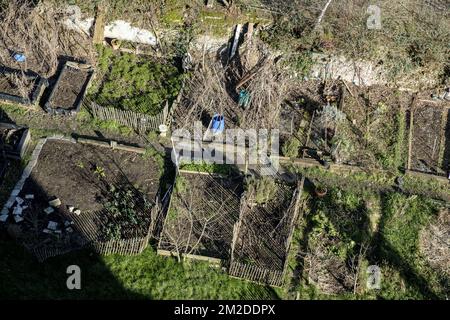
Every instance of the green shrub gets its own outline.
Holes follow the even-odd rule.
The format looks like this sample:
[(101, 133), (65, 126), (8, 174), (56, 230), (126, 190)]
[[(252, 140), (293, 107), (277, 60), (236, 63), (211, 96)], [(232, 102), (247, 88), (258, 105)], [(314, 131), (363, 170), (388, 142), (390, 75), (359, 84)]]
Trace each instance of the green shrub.
[(145, 153), (143, 154), (143, 158), (146, 159), (153, 159), (156, 163), (158, 166), (158, 167), (160, 174), (162, 174), (164, 169), (164, 155), (157, 151), (154, 147), (150, 146), (145, 149)]
[(99, 57), (98, 67), (103, 77), (103, 81), (97, 92), (93, 94), (95, 100), (101, 105), (105, 106), (112, 105), (118, 108), (151, 115), (156, 115), (163, 109), (165, 100), (173, 101), (176, 97), (181, 87), (182, 75), (176, 67), (171, 62), (164, 62), (154, 61), (145, 56), (139, 56), (128, 53), (114, 53), (111, 48), (99, 47)]
[[(130, 187), (118, 188), (110, 186), (108, 194), (108, 199), (104, 202), (105, 212), (102, 216), (100, 226), (106, 240), (112, 240), (110, 239), (118, 240), (127, 238), (129, 232), (136, 230), (145, 222), (141, 212), (137, 205), (136, 195)], [(144, 202), (144, 206), (146, 210), (150, 210), (151, 204), (143, 199), (139, 199)]]
[(292, 136), (283, 144), (282, 149), (282, 154), (287, 157), (293, 158), (297, 157), (299, 152), (299, 148), (301, 147), (301, 142), (294, 136)]
[(272, 200), (275, 196), (277, 192), (277, 187), (276, 182), (272, 179), (267, 177), (257, 178), (251, 178), (247, 179), (246, 184), (246, 189), (248, 193), (254, 194), (254, 199), (257, 204), (263, 204), (268, 202)]

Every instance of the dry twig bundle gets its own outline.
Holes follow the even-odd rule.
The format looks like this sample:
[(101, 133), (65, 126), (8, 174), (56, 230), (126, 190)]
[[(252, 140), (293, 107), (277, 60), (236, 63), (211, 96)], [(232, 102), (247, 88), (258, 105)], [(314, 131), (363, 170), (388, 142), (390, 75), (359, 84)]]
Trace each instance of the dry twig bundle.
[[(48, 78), (56, 72), (58, 65), (58, 57), (61, 55), (76, 57), (81, 60), (92, 62), (94, 51), (87, 36), (78, 32), (66, 29), (63, 23), (67, 15), (66, 8), (57, 6), (49, 1), (41, 1), (36, 5), (31, 1), (12, 0), (5, 7), (0, 18), (0, 63), (24, 71), (30, 70)], [(27, 59), (23, 62), (16, 62), (13, 58), (14, 53), (22, 53)]]
[[(279, 118), (282, 102), (286, 97), (288, 89), (288, 79), (277, 66), (275, 57), (260, 45), (255, 49), (246, 48), (241, 55), (237, 54), (235, 58), (225, 65), (213, 58), (205, 58), (197, 64), (186, 87), (184, 101), (175, 118), (177, 127), (187, 128), (192, 125), (195, 121), (204, 120), (205, 115), (211, 116), (216, 113), (225, 115), (226, 127), (239, 127), (244, 129), (279, 128)], [(250, 97), (248, 105), (244, 108), (239, 105), (239, 94), (242, 90), (246, 90)], [(248, 63), (252, 56), (250, 50), (257, 50), (254, 54), (258, 59), (256, 63)], [(207, 120), (204, 125), (208, 125)]]

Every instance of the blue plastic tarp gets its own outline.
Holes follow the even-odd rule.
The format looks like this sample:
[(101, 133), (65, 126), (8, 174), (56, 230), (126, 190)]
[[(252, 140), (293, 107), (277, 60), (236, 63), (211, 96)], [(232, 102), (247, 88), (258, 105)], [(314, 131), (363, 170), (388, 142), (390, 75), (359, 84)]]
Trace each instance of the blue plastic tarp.
[(211, 128), (211, 129), (215, 135), (216, 134), (222, 132), (224, 129), (225, 124), (223, 115), (219, 114), (215, 114), (212, 119)]
[(15, 53), (13, 56), (14, 60), (16, 60), (18, 62), (25, 62), (26, 60), (26, 59), (25, 55), (19, 53)]

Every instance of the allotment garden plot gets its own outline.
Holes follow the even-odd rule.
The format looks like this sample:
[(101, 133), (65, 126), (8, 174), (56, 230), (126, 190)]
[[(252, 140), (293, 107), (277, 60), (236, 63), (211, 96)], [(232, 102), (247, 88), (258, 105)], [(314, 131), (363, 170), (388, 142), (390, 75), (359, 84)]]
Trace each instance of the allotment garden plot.
[(107, 47), (98, 46), (99, 53), (97, 78), (89, 94), (89, 99), (93, 102), (104, 107), (112, 107), (120, 109), (153, 116), (159, 114), (164, 108), (166, 101), (170, 103), (176, 98), (181, 86), (182, 75), (176, 66), (174, 61), (156, 58), (145, 55), (136, 55), (128, 53), (121, 53)]
[(49, 100), (46, 104), (46, 110), (50, 113), (64, 113), (62, 114), (78, 112), (81, 106), (82, 101), (87, 88), (93, 75), (93, 70), (89, 65), (70, 62), (66, 62), (54, 86), (50, 95)]
[(27, 167), (25, 171), (32, 170), (18, 194), (12, 194), (9, 204), (7, 224), (9, 232), (42, 260), (50, 256), (59, 254), (91, 244), (101, 252), (138, 253), (146, 246), (151, 229), (156, 207), (155, 198), (159, 187), (160, 167), (154, 158), (139, 153), (109, 148), (107, 142), (100, 146), (78, 142), (48, 139), (45, 143), (38, 144), (33, 156), (42, 148), (34, 168)]
[(422, 103), (411, 109), (410, 132), (409, 169), (429, 173), (440, 174), (444, 174), (449, 162), (449, 149), (450, 139), (448, 135), (449, 125), (448, 125), (450, 109), (437, 105), (433, 105)]
[(397, 168), (403, 164), (407, 143), (405, 139), (405, 110), (411, 102), (411, 95), (404, 93), (399, 93), (383, 86), (359, 87), (339, 81), (333, 81), (324, 84), (312, 81), (308, 81), (298, 85), (287, 102), (282, 112), (281, 140), (282, 146), (282, 152), (283, 156), (296, 157), (303, 156), (330, 160), (335, 162), (369, 167), (390, 168)]
[(262, 177), (258, 178), (246, 178), (246, 191), (243, 196), (240, 215), (235, 228), (229, 273), (233, 276), (276, 286), (282, 286), (287, 265), (287, 259), (294, 227), (299, 215), (299, 203), (303, 187), (303, 181), (296, 187), (285, 184), (272, 178)]
[(242, 177), (238, 175), (227, 177), (215, 174), (191, 172), (180, 172), (176, 182), (176, 186), (172, 196), (170, 208), (166, 218), (158, 249), (159, 253), (169, 251), (176, 255), (186, 254), (203, 256), (218, 259), (229, 259), (233, 237), (233, 226), (239, 218), (240, 198), (242, 191)]
[(46, 80), (36, 75), (23, 73), (18, 70), (0, 66), (0, 101), (11, 103), (19, 104), (27, 106), (31, 106), (36, 104), (41, 96), (47, 84)]

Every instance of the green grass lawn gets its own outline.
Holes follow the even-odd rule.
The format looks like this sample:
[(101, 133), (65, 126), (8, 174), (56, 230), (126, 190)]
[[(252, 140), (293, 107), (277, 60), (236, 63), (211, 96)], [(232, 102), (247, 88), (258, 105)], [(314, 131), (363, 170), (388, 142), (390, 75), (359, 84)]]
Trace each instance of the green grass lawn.
[[(223, 272), (202, 263), (192, 262), (179, 263), (173, 259), (159, 256), (150, 248), (146, 249), (140, 256), (121, 256), (117, 255), (99, 256), (87, 250), (71, 253), (63, 256), (52, 258), (40, 264), (26, 250), (4, 238), (0, 243), (0, 284), (0, 299), (239, 299), (278, 298), (271, 288), (264, 287), (248, 282), (230, 278)], [(81, 290), (68, 290), (66, 286), (67, 275), (66, 268), (74, 264), (81, 268)]]
[(380, 225), (380, 235), (378, 240), (377, 259), (382, 264), (383, 282), (382, 288), (379, 294), (379, 298), (388, 299), (443, 299), (448, 293), (448, 287), (449, 279), (444, 276), (430, 266), (421, 252), (419, 245), (419, 232), (437, 217), (437, 206), (426, 198), (415, 196), (406, 196), (395, 193), (383, 195), (383, 214)]
[[(350, 291), (338, 294), (326, 294), (307, 281), (307, 273), (291, 282), (290, 297), (297, 295), (302, 299), (434, 299), (444, 299), (448, 296), (450, 279), (442, 271), (431, 266), (422, 252), (419, 244), (421, 231), (437, 219), (437, 214), (441, 205), (437, 202), (417, 195), (409, 196), (394, 192), (378, 193), (367, 193), (363, 196), (335, 187), (329, 187), (327, 196), (321, 199), (306, 191), (305, 198), (310, 203), (303, 214), (304, 219), (299, 225), (294, 236), (293, 243), (294, 255), (289, 264), (292, 269), (303, 270), (303, 259), (297, 252), (306, 252), (308, 246), (313, 245), (316, 235), (322, 234), (333, 240), (332, 244), (327, 244), (326, 248), (348, 263), (352, 253), (357, 253), (356, 246), (364, 241), (369, 246), (362, 262), (357, 293), (355, 295)], [(370, 265), (379, 266), (381, 273), (381, 289), (372, 291), (366, 287), (366, 268)], [(375, 199), (379, 199), (379, 208), (373, 203)], [(285, 293), (281, 292), (280, 297), (286, 297)], [(378, 208), (378, 219), (374, 216)], [(376, 227), (370, 226), (376, 222)], [(324, 241), (323, 237), (318, 240)]]

